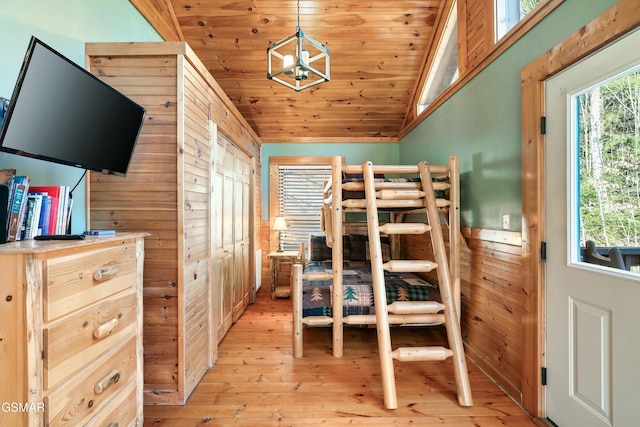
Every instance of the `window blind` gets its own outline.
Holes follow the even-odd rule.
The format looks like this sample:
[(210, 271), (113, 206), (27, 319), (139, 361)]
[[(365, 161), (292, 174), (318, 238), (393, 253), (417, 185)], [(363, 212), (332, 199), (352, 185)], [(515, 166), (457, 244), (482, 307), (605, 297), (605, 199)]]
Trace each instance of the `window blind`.
[(310, 234), (321, 234), (321, 209), (323, 205), (323, 190), (325, 185), (331, 178), (331, 165), (279, 165), (279, 187), (278, 198), (279, 202), (278, 213), (286, 219), (288, 230), (280, 233), (283, 250), (298, 250), (301, 242), (307, 243)]

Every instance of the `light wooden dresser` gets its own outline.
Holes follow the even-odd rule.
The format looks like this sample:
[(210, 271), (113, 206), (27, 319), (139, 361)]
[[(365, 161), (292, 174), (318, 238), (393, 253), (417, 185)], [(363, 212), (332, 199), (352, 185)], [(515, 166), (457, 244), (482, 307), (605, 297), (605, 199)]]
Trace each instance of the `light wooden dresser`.
[(96, 426), (125, 427), (142, 425), (143, 381), (142, 358), (142, 280), (145, 233), (120, 233), (109, 237), (88, 237), (84, 240), (70, 241), (24, 241), (0, 245), (0, 406), (0, 426)]

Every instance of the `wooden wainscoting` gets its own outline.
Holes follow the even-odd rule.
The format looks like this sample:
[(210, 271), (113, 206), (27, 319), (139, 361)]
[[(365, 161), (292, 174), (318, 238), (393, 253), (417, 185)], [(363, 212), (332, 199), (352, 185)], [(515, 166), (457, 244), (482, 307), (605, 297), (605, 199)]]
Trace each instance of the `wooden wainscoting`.
[(468, 357), (478, 366), (486, 372), (518, 402), (522, 402), (523, 364), (525, 359), (523, 355), (523, 324), (522, 320), (524, 303), (522, 265), (521, 233), (472, 229), (463, 229), (463, 234), (467, 242), (467, 248), (463, 249), (461, 255), (462, 324)]
[[(521, 234), (517, 232), (463, 228), (462, 233), (465, 243), (461, 245), (461, 259), (462, 327), (467, 357), (483, 370), (513, 398), (518, 402), (522, 402), (522, 384), (524, 380), (523, 329), (522, 319), (524, 302), (522, 268), (522, 253)], [(424, 237), (405, 236), (403, 240), (403, 256), (416, 259), (431, 257), (431, 246), (424, 244)]]
[(269, 289), (272, 280), (271, 271), (271, 260), (267, 256), (270, 251), (275, 249), (277, 244), (275, 242), (272, 250), (271, 247), (271, 233), (269, 220), (262, 220), (260, 228), (260, 246), (262, 249), (262, 258), (261, 281), (261, 290), (265, 290)]

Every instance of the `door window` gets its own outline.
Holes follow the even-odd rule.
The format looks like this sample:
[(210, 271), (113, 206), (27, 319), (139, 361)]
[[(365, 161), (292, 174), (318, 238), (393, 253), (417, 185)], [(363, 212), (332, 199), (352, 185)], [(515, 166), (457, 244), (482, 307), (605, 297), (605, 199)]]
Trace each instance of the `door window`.
[(623, 268), (639, 274), (640, 253), (640, 66), (636, 66), (573, 96), (572, 114), (575, 119), (573, 139), (578, 145), (573, 152), (577, 155), (577, 171), (574, 176), (578, 196), (574, 214), (578, 218), (574, 241), (577, 245), (574, 259), (596, 263), (600, 257), (611, 259), (613, 268)]

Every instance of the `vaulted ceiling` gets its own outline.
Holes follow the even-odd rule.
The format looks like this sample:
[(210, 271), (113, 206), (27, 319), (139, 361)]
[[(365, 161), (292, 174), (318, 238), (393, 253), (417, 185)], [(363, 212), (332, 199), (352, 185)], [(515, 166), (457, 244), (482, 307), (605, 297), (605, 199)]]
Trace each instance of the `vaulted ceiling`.
[(445, 0), (408, 1), (384, 0), (354, 1), (330, 0), (300, 1), (300, 27), (306, 35), (328, 46), (331, 58), (331, 81), (297, 92), (267, 78), (267, 46), (295, 33), (297, 21), (297, 2), (292, 0), (224, 0), (220, 1), (168, 0), (130, 0), (166, 41), (186, 40), (222, 88), (263, 142), (344, 142), (397, 141), (402, 132), (415, 118), (415, 106), (422, 87), (424, 67)]

